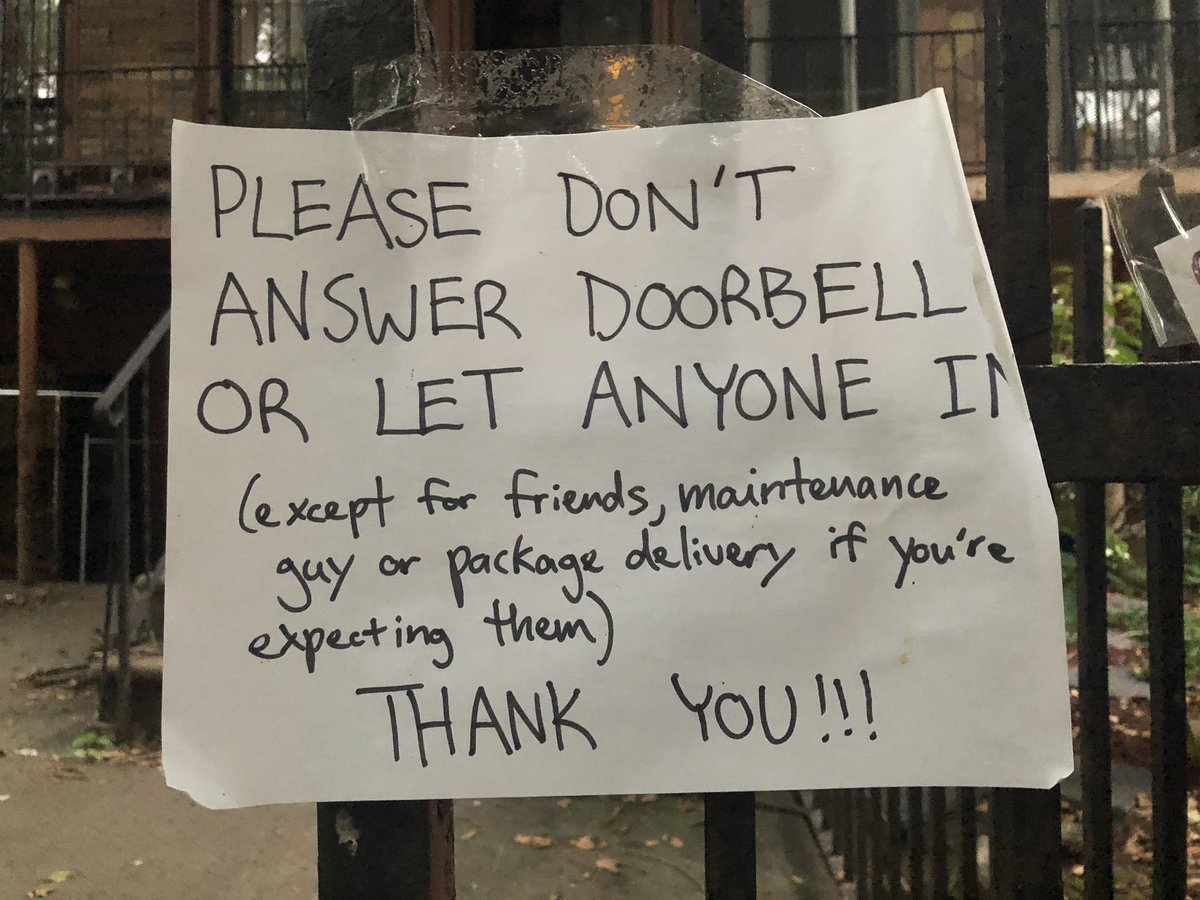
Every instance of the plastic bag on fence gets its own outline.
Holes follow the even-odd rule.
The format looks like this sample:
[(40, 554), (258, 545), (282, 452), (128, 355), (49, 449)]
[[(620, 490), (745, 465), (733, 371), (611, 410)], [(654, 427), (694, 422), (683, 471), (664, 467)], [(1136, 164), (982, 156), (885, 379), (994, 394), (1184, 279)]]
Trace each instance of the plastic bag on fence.
[(1195, 148), (1157, 165), (1139, 175), (1120, 182), (1102, 196), (1115, 235), (1143, 304), (1144, 313), (1158, 344), (1165, 347), (1195, 343), (1200, 329), (1200, 148)]

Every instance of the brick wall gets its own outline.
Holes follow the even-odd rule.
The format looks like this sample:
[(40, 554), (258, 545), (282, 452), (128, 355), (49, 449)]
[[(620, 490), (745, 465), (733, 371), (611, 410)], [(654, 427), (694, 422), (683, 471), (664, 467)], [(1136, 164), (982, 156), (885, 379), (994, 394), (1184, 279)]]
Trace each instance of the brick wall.
[[(919, 93), (939, 86), (944, 88), (958, 138), (960, 153), (966, 165), (981, 164), (984, 159), (984, 48), (982, 36), (974, 34), (941, 34), (922, 38), (918, 51), (917, 84)], [(919, 30), (926, 32), (959, 32), (983, 28), (982, 0), (925, 0), (920, 12)]]

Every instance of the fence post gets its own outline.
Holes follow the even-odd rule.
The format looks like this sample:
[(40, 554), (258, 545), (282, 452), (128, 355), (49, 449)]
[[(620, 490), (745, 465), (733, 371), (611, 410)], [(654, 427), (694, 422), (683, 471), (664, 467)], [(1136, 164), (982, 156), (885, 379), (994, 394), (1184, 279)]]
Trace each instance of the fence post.
[(18, 399), (17, 422), (17, 508), (16, 512), (17, 546), (17, 577), (20, 584), (27, 585), (35, 581), (36, 539), (37, 467), (39, 432), (37, 387), (38, 377), (38, 264), (36, 245), (29, 240), (18, 243)]
[(451, 801), (371, 801), (318, 803), (318, 896), (332, 900), (451, 900), (455, 895), (453, 865), (453, 816)]
[[(1145, 499), (1151, 739), (1153, 883), (1154, 900), (1182, 900), (1187, 894), (1187, 798), (1188, 724), (1186, 702), (1186, 653), (1183, 612), (1183, 542), (1182, 489), (1180, 483), (1158, 480), (1146, 484)], [(1163, 241), (1177, 233), (1172, 217), (1158, 208), (1165, 196), (1174, 207), (1179, 205), (1173, 172), (1157, 167), (1143, 175), (1141, 186), (1145, 201), (1159, 212), (1146, 219), (1145, 227), (1155, 233), (1155, 241)], [(1196, 358), (1195, 347), (1157, 347), (1149, 325), (1144, 319), (1142, 361), (1173, 362)]]
[[(1111, 765), (1108, 666), (1106, 528), (1105, 487), (1101, 482), (1076, 484), (1075, 514), (1076, 588), (1079, 672), (1080, 744), (1084, 846), (1084, 900), (1105, 900), (1112, 896), (1113, 863)], [(1104, 227), (1102, 210), (1089, 200), (1076, 211), (1074, 225), (1073, 356), (1076, 363), (1102, 363), (1104, 359)]]
[[(998, 291), (1018, 364), (1047, 364), (1050, 360), (1051, 302), (1049, 230), (1048, 89), (1047, 66), (1048, 23), (1045, 0), (986, 0), (984, 10), (986, 65), (987, 230)], [(1059, 790), (996, 790), (993, 797), (993, 816), (1003, 846), (1011, 852), (993, 859), (993, 874), (1001, 897), (1010, 892), (1017, 897), (1061, 897)]]
[(1156, 481), (1146, 486), (1148, 624), (1150, 641), (1150, 685), (1153, 860), (1153, 893), (1156, 900), (1183, 900), (1187, 893), (1187, 728), (1183, 595), (1182, 493), (1180, 485)]
[(755, 794), (751, 792), (728, 793), (709, 793), (704, 796), (705, 874), (707, 897), (711, 900), (753, 900), (756, 896)]
[[(406, 900), (448, 900), (454, 896), (452, 803), (433, 799), (429, 801), (376, 801), (321, 803), (317, 805), (319, 895), (324, 900), (372, 900), (394, 897)], [(308, 126), (346, 130), (352, 110), (353, 68), (358, 65), (413, 51), (413, 27), (410, 5), (389, 0), (307, 0), (305, 33), (309, 70)]]
[(1169, 30), (1171, 43), (1171, 63), (1174, 91), (1174, 123), (1176, 146), (1172, 152), (1179, 152), (1200, 145), (1200, 0), (1170, 0), (1172, 24)]

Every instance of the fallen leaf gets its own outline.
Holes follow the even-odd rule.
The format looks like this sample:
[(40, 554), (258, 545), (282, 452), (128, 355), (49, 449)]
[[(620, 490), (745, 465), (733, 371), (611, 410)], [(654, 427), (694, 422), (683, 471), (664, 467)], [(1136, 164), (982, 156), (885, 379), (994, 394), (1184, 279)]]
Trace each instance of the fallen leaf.
[(34, 891), (27, 893), (27, 897), (42, 898), (49, 896), (55, 889), (54, 887), (42, 887), (34, 890)]
[(639, 798), (639, 802), (644, 804), (656, 802), (658, 799), (658, 794), (644, 794)]
[(138, 867), (142, 866), (145, 862), (141, 859), (135, 859), (131, 862), (133, 866)]
[(62, 869), (52, 872), (48, 878), (49, 881), (54, 884), (61, 884), (75, 877), (75, 873), (71, 870)]
[(586, 835), (571, 840), (570, 843), (576, 848), (580, 850), (590, 851), (596, 849), (596, 844), (590, 836)]
[(39, 756), (39, 750), (32, 748), (21, 748), (17, 750), (17, 754), (22, 757), (33, 758)]
[(677, 836), (672, 836), (669, 840), (670, 845), (674, 848), (679, 849), (683, 847), (684, 843), (682, 839)]
[(475, 838), (478, 833), (478, 829), (474, 828), (471, 828), (460, 836), (460, 840), (465, 841), (469, 841)]
[(806, 879), (801, 876), (793, 874), (791, 877), (791, 880), (795, 885), (800, 886), (804, 885), (806, 883)]
[(550, 847), (554, 844), (554, 840), (548, 836), (540, 835), (518, 834), (514, 836), (514, 840), (518, 845), (529, 846), (539, 849), (545, 849)]
[(644, 845), (648, 848), (656, 847), (659, 843), (659, 839), (648, 839), (644, 841)]
[(595, 868), (613, 873), (617, 873), (620, 869), (620, 865), (618, 861), (610, 857), (602, 856), (595, 860)]
[(569, 808), (572, 802), (571, 798), (561, 798), (556, 803), (557, 807), (561, 809), (565, 809)]

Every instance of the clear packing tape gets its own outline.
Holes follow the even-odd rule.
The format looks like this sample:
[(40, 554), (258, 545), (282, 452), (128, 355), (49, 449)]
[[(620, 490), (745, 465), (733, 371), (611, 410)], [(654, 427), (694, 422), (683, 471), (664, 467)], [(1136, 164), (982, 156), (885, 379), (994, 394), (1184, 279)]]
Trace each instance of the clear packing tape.
[(1195, 148), (1158, 164), (1138, 175), (1120, 182), (1101, 196), (1114, 233), (1142, 302), (1145, 319), (1150, 325), (1157, 343), (1164, 347), (1195, 343), (1200, 329), (1200, 148)]
[(676, 46), (614, 46), (446, 53), (433, 53), (426, 42), (422, 52), (392, 61), (360, 67), (355, 73), (353, 129), (470, 136), (563, 134), (683, 124), (812, 117), (818, 115), (803, 104), (687, 48)]

